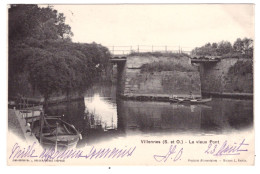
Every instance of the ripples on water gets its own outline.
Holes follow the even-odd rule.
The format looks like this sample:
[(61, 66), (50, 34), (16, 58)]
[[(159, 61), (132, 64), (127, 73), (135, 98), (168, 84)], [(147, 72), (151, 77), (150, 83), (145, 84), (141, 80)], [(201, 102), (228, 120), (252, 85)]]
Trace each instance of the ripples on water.
[(228, 99), (220, 98), (215, 98), (209, 103), (201, 105), (194, 105), (174, 104), (163, 102), (150, 102), (128, 101), (124, 101), (116, 98), (116, 86), (95, 86), (86, 92), (85, 98), (79, 101), (56, 105), (49, 108), (46, 114), (55, 115), (64, 115), (64, 120), (65, 120), (73, 124), (78, 130), (82, 132), (83, 139), (78, 144), (78, 146), (82, 146), (86, 144), (93, 144), (111, 139), (124, 138), (133, 135), (139, 135), (143, 137), (178, 134), (189, 135), (210, 135), (234, 133), (235, 132), (252, 128), (253, 122), (253, 100), (247, 100)]

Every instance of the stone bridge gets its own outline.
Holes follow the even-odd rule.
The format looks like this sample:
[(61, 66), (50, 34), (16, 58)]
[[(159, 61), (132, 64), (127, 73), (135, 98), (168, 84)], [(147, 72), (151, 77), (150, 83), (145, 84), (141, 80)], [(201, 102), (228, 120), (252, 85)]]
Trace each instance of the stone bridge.
[[(167, 97), (178, 96), (182, 97), (189, 96), (191, 91), (194, 96), (211, 95), (234, 96), (251, 98), (253, 95), (253, 78), (252, 74), (238, 75), (230, 74), (229, 69), (238, 62), (242, 62), (251, 61), (247, 59), (230, 58), (222, 59), (218, 57), (200, 57), (180, 56), (165, 54), (165, 56), (155, 56), (152, 54), (138, 54), (134, 56), (130, 55), (115, 55), (109, 60), (114, 64), (114, 68), (117, 68), (117, 75), (118, 91), (120, 95), (127, 97), (139, 96), (152, 97)], [(150, 64), (153, 65), (159, 64), (168, 67), (168, 65), (177, 65), (189, 70), (187, 71), (168, 69), (156, 70), (148, 72), (142, 70), (142, 66)]]
[[(110, 60), (114, 65), (117, 69), (117, 75), (118, 91), (122, 96), (127, 97), (144, 97), (148, 98), (155, 97), (160, 98), (160, 100), (163, 100), (168, 97), (168, 98), (176, 95), (179, 96), (189, 96), (191, 91), (195, 96), (201, 97), (200, 79), (199, 75), (198, 66), (193, 66), (190, 62), (188, 56), (182, 56), (179, 60), (174, 58), (170, 56), (163, 56), (157, 57), (152, 54), (147, 55), (143, 54), (137, 55), (136, 56), (130, 55), (119, 55), (113, 56)], [(158, 64), (171, 64), (182, 64), (187, 67), (193, 67), (194, 71), (190, 72), (184, 72), (172, 70), (164, 71), (160, 71), (156, 70), (149, 72), (141, 70), (143, 65), (154, 64)]]

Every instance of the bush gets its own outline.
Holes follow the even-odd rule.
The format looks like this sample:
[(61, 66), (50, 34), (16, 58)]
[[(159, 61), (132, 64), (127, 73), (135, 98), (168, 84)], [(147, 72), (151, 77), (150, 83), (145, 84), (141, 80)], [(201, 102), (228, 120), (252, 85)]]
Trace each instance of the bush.
[(203, 46), (199, 47), (194, 48), (191, 53), (192, 55), (201, 56), (220, 56), (223, 58), (253, 58), (253, 49), (254, 51), (253, 43), (253, 39), (245, 38), (243, 40), (239, 38), (234, 42), (233, 47), (230, 42), (226, 41), (222, 41), (218, 43), (208, 43)]
[(253, 55), (243, 54), (239, 52), (230, 52), (232, 53), (228, 53), (221, 56), (221, 58), (243, 58), (252, 59), (253, 57)]
[(235, 74), (244, 75), (249, 74), (253, 74), (253, 62), (251, 61), (237, 61), (234, 65), (229, 68), (229, 72), (230, 74), (234, 74), (235, 76)]
[(158, 61), (160, 62), (156, 62), (144, 64), (141, 67), (141, 72), (148, 72), (152, 73), (153, 72), (170, 71), (174, 71), (189, 72), (196, 71), (196, 68), (191, 66), (185, 66), (179, 63), (170, 62), (166, 62)]
[(189, 55), (185, 53), (180, 53), (164, 52), (132, 52), (128, 55), (131, 56), (145, 56), (150, 57), (148, 56), (161, 57), (171, 57), (176, 58), (185, 57), (189, 57)]

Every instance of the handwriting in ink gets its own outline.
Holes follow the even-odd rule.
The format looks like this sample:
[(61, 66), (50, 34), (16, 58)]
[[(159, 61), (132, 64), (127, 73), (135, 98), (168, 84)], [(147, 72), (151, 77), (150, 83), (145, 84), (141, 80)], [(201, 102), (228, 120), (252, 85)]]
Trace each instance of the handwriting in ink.
[(30, 145), (26, 148), (21, 148), (18, 143), (15, 143), (15, 144), (12, 149), (11, 156), (10, 154), (9, 159), (14, 158), (12, 159), (19, 158), (29, 158), (27, 157), (32, 158), (37, 157), (39, 156), (35, 155), (35, 147), (34, 147), (36, 143), (35, 141), (32, 145)]
[(132, 156), (136, 148), (136, 147), (127, 148), (125, 149), (114, 148), (112, 149), (108, 148), (104, 148), (96, 149), (93, 145), (91, 149), (87, 154), (83, 152), (85, 151), (72, 149), (62, 150), (57, 150), (56, 152), (54, 148), (46, 149), (44, 149), (39, 157), (45, 160), (62, 159), (72, 159), (72, 158), (76, 159), (81, 158), (89, 159), (91, 160), (93, 158), (120, 158)]
[(231, 145), (230, 144), (229, 145), (227, 140), (219, 147), (218, 145), (214, 145), (214, 147), (212, 143), (211, 142), (208, 146), (207, 150), (205, 152), (206, 154), (210, 154), (215, 156), (232, 155), (240, 155), (241, 152), (248, 151), (247, 146), (248, 148), (249, 144), (245, 143), (245, 139), (242, 139), (244, 140), (240, 143), (236, 143), (236, 142)]
[(173, 146), (174, 145), (171, 145), (168, 152), (164, 155), (155, 155), (153, 156), (156, 161), (159, 162), (165, 162), (170, 158), (175, 162), (182, 159), (181, 158), (183, 152), (183, 148), (179, 148), (181, 149), (177, 150), (177, 145)]
[(94, 159), (101, 158), (119, 158), (128, 157), (132, 156), (135, 150), (136, 150), (136, 146), (128, 148), (129, 147), (121, 148), (101, 148), (97, 149), (93, 145), (89, 152), (84, 152), (83, 150), (77, 149), (63, 149), (57, 150), (53, 147), (47, 149), (43, 149), (39, 154), (38, 156), (35, 148), (36, 142), (35, 142), (31, 145), (27, 146), (27, 148), (23, 148), (17, 143), (13, 146), (11, 154), (8, 159), (15, 159), (28, 158), (26, 159), (32, 158), (36, 158), (41, 159), (44, 161), (58, 159), (62, 160), (69, 159), (77, 159), (81, 158), (90, 159), (96, 158)]

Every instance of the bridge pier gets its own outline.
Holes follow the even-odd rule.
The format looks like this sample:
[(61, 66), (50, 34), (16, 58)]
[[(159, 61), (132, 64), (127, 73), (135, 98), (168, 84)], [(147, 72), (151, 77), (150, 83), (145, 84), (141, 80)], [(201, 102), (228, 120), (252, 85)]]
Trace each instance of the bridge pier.
[(248, 73), (246, 74), (232, 73), (231, 69), (235, 66), (240, 62), (240, 64), (246, 64), (251, 59), (228, 58), (218, 59), (220, 58), (191, 58), (191, 63), (197, 63), (200, 65), (199, 72), (200, 70), (201, 87), (202, 95), (210, 96), (214, 96), (234, 98), (253, 98), (253, 74)]
[(126, 66), (126, 62), (127, 60), (126, 56), (122, 55), (121, 57), (121, 55), (117, 55), (110, 59), (110, 62), (117, 65), (117, 95), (119, 95), (119, 96), (123, 94), (125, 85)]

